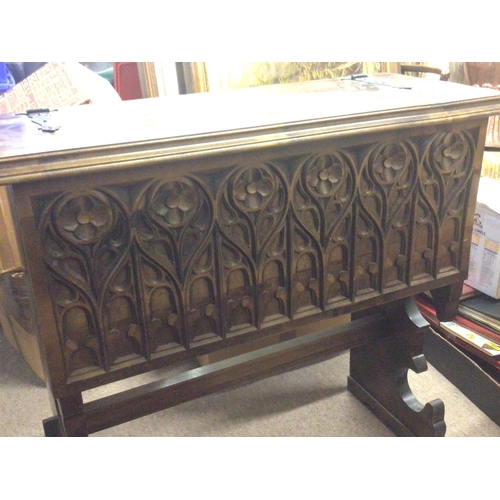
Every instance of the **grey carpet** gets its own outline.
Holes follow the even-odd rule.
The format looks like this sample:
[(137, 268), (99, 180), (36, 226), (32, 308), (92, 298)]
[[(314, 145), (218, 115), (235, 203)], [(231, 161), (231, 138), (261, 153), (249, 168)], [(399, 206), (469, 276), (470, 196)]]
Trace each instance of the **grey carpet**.
[[(359, 402), (346, 388), (349, 362), (349, 354), (344, 353), (278, 373), (270, 377), (202, 398), (93, 434), (94, 437), (186, 437), (223, 437), (275, 437), (279, 436), (306, 437), (392, 437), (392, 432), (379, 421), (366, 406)], [(34, 437), (43, 436), (42, 420), (51, 415), (47, 392), (44, 386), (0, 333), (0, 437)], [(500, 428), (472, 403), (431, 365), (424, 374), (409, 373), (409, 382), (418, 400), (423, 403), (439, 398), (444, 401), (446, 410), (447, 437), (500, 437)], [(85, 394), (85, 401), (111, 393), (117, 387), (126, 387), (131, 382), (123, 381), (107, 387), (95, 389)], [(148, 383), (154, 378), (166, 376), (167, 369), (135, 378)]]

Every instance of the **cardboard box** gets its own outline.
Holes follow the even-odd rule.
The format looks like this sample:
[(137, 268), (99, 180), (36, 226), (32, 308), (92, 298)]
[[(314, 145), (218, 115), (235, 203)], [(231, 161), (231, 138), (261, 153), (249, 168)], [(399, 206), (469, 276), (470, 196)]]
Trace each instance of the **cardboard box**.
[(483, 176), (480, 180), (471, 243), (469, 273), (466, 284), (496, 299), (500, 298), (500, 181)]
[(29, 109), (47, 108), (54, 109), (64, 107), (91, 103), (95, 104), (108, 103), (121, 100), (119, 95), (110, 83), (104, 78), (77, 62), (49, 62), (5, 93), (0, 98), (0, 113), (17, 113), (24, 112)]

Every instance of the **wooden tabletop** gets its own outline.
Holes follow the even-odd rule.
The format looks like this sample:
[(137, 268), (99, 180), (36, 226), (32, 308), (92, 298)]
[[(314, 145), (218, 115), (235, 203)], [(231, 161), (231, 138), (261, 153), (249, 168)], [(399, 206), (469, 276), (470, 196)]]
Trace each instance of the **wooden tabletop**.
[(38, 176), (63, 175), (76, 168), (98, 166), (104, 168), (124, 164), (134, 158), (178, 158), (188, 154), (210, 154), (216, 151), (258, 147), (323, 136), (335, 136), (362, 132), (368, 129), (376, 131), (388, 130), (402, 126), (416, 126), (424, 123), (448, 121), (473, 116), (484, 117), (500, 113), (500, 93), (492, 90), (427, 79), (388, 74), (381, 74), (353, 80), (323, 80), (284, 85), (275, 85), (238, 90), (214, 92), (120, 102), (108, 105), (85, 105), (57, 110), (51, 113), (51, 121), (61, 127), (55, 132), (44, 132), (25, 115), (0, 114), (0, 185), (34, 180)]

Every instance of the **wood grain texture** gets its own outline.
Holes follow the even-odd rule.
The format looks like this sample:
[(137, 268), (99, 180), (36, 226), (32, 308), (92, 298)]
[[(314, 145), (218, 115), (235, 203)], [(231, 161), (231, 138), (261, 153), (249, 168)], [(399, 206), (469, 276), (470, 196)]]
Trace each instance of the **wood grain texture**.
[[(89, 429), (79, 397), (82, 391), (224, 348), (273, 335), (286, 336), (298, 328), (310, 327), (327, 318), (384, 307), (425, 290), (444, 289), (437, 296), (445, 315), (453, 314), (455, 288), (467, 275), (473, 211), (489, 112), (500, 106), (500, 96), (484, 90), (385, 75), (378, 85), (352, 81), (318, 83), (194, 97), (172, 103), (147, 102), (124, 106), (117, 111), (92, 108), (68, 111), (67, 118), (81, 118), (62, 127), (49, 148), (43, 136), (34, 141), (17, 116), (1, 147), (0, 178), (12, 184), (12, 204), (22, 242), (29, 305), (43, 349), (46, 377), (63, 433), (85, 434)], [(165, 406), (146, 391), (138, 392), (137, 407), (130, 409), (130, 415)], [(420, 335), (399, 310), (400, 324), (411, 338)], [(224, 372), (222, 385), (228, 384), (241, 373), (237, 368)], [(413, 86), (409, 91), (393, 87), (402, 84)], [(395, 412), (399, 406), (398, 394), (393, 394)], [(201, 386), (212, 387), (210, 374)], [(256, 371), (268, 365), (264, 361), (255, 364)], [(394, 327), (393, 340), (400, 343)]]
[[(61, 178), (91, 172), (133, 170), (145, 161), (151, 163), (193, 158), (206, 158), (226, 152), (248, 152), (267, 146), (291, 145), (310, 140), (358, 135), (370, 130), (371, 133), (396, 130), (403, 126), (435, 125), (456, 120), (487, 117), (500, 112), (500, 96), (497, 91), (444, 82), (439, 85), (426, 79), (387, 74), (370, 76), (370, 81), (381, 82), (379, 86), (361, 81), (322, 80), (286, 85), (273, 85), (231, 91), (184, 95), (170, 98), (136, 100), (107, 105), (87, 105), (58, 109), (52, 116), (61, 127), (56, 134), (43, 133), (24, 115), (0, 114), (0, 184), (9, 184), (34, 180)], [(405, 91), (397, 87), (409, 87)]]
[(360, 302), (452, 274), (459, 276), (468, 266), (461, 258), (462, 241), (466, 238), (464, 212), (469, 194), (478, 128), (426, 135), (403, 134), (391, 142), (370, 141), (346, 148), (322, 146), (328, 152), (276, 158), (249, 164), (222, 166), (209, 175), (194, 174), (144, 179), (141, 183), (108, 185), (87, 189), (73, 189), (35, 197), (36, 225), (43, 245), (36, 253), (43, 255), (67, 380), (84, 371), (87, 378), (92, 369), (108, 372), (133, 358), (147, 360), (204, 344)]

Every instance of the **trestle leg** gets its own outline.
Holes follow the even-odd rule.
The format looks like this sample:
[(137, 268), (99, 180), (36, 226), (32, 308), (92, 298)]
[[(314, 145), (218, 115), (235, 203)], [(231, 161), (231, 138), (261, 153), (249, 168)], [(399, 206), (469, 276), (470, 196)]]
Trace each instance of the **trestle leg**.
[(58, 415), (44, 420), (43, 425), (46, 437), (88, 437), (88, 433), (83, 410), (83, 401), (81, 393), (54, 400)]
[(407, 375), (409, 368), (420, 374), (428, 369), (423, 353), (424, 335), (429, 326), (420, 313), (413, 298), (390, 305), (385, 310), (390, 330), (389, 334), (363, 346), (352, 348), (350, 352), (350, 374), (348, 378), (348, 388), (359, 400), (368, 405), (378, 418), (383, 422), (398, 436), (444, 436), (446, 429), (444, 418), (444, 403), (439, 399), (423, 405), (416, 399), (409, 386)]

